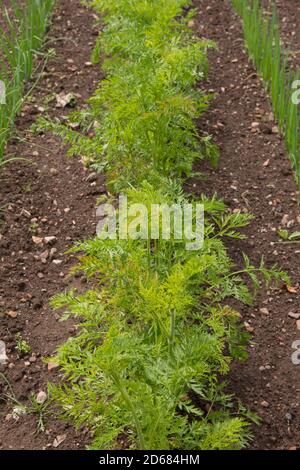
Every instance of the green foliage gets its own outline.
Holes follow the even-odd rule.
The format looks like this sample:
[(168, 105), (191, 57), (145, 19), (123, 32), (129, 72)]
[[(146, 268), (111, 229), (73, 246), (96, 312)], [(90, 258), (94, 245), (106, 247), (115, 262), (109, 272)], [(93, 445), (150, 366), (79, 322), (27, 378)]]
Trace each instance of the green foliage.
[(6, 8), (3, 9), (3, 15), (6, 27), (0, 30), (0, 79), (5, 83), (6, 91), (6, 104), (0, 104), (0, 167), (3, 162), (1, 162), (6, 143), (10, 135), (16, 116), (20, 110), (22, 105), (22, 99), (25, 83), (32, 78), (34, 56), (41, 47), (48, 23), (50, 15), (54, 5), (54, 0), (27, 0), (25, 8), (19, 0), (10, 0), (10, 11)]
[(260, 0), (232, 0), (233, 5), (242, 18), (245, 38), (246, 43), (252, 60), (264, 80), (272, 101), (273, 109), (281, 130), (285, 136), (286, 146), (289, 153), (291, 162), (296, 175), (298, 186), (300, 189), (300, 118), (299, 109), (292, 99), (293, 90), (292, 83), (299, 79), (300, 75), (299, 71), (288, 71), (288, 60), (287, 53), (283, 49), (281, 42), (278, 17), (275, 4), (273, 6), (273, 11), (271, 15), (265, 13)]
[(31, 348), (29, 344), (23, 338), (21, 334), (22, 333), (17, 333), (15, 339), (16, 337), (16, 350), (22, 355), (26, 355), (30, 353), (31, 352)]
[[(251, 265), (245, 256), (245, 270), (235, 272), (220, 236), (236, 236), (238, 227), (244, 226), (249, 219), (247, 215), (229, 215), (221, 202), (215, 199), (206, 203), (205, 243), (200, 253), (185, 250), (185, 241), (161, 240), (150, 248), (146, 241), (119, 241), (94, 239), (77, 244), (72, 251), (82, 253), (76, 270), (84, 271), (95, 285), (94, 289), (79, 295), (74, 291), (59, 295), (53, 301), (53, 306), (64, 310), (63, 320), (73, 315), (80, 320), (80, 333), (61, 346), (54, 360), (60, 365), (70, 385), (51, 386), (52, 396), (61, 403), (65, 417), (72, 417), (78, 426), (88, 424), (93, 433), (92, 449), (118, 448), (120, 436), (126, 436), (128, 447), (142, 449), (237, 449), (245, 446), (249, 438), (249, 426), (243, 417), (230, 415), (232, 400), (219, 385), (220, 377), (228, 373), (232, 358), (243, 359), (247, 357), (245, 346), (249, 335), (239, 326), (240, 314), (225, 304), (226, 300), (235, 298), (250, 305), (253, 297), (242, 276), (245, 272), (257, 287), (260, 275), (267, 281), (284, 277), (284, 273), (266, 270), (263, 263), (258, 269)], [(146, 183), (144, 189), (128, 191), (129, 202), (169, 202), (170, 198)]]
[(93, 57), (95, 61), (105, 55), (103, 66), (106, 76), (90, 101), (90, 108), (81, 115), (75, 114), (74, 119), (81, 123), (83, 132), (77, 132), (66, 126), (40, 121), (40, 126), (57, 131), (71, 146), (69, 154), (80, 154), (98, 169), (105, 168), (109, 178), (110, 186), (115, 192), (128, 187), (128, 183), (139, 185), (147, 172), (157, 179), (158, 174), (176, 177), (190, 174), (194, 160), (208, 156), (215, 165), (218, 158), (218, 151), (206, 135), (199, 141), (195, 120), (204, 112), (211, 97), (194, 88), (194, 85), (205, 77), (207, 70), (206, 50), (213, 45), (210, 41), (196, 39), (186, 24), (187, 18), (180, 16), (184, 2), (177, 0), (162, 1), (112, 2), (106, 1), (94, 2), (96, 8), (105, 13), (106, 26), (100, 36)]
[[(172, 231), (170, 239), (129, 240), (93, 239), (79, 243), (70, 251), (80, 253), (78, 264), (72, 272), (83, 271), (91, 283), (90, 289), (82, 293), (72, 291), (54, 297), (52, 306), (63, 310), (62, 321), (73, 316), (78, 320), (78, 334), (60, 347), (54, 360), (60, 366), (65, 378), (62, 385), (50, 385), (51, 396), (61, 404), (64, 417), (73, 419), (77, 426), (87, 425), (93, 434), (92, 449), (114, 449), (122, 447), (137, 449), (183, 449), (187, 450), (238, 449), (245, 447), (250, 439), (249, 415), (234, 405), (234, 398), (225, 392), (224, 376), (228, 373), (232, 359), (245, 360), (248, 335), (240, 325), (240, 314), (227, 304), (233, 299), (250, 305), (261, 280), (270, 281), (285, 278), (284, 272), (266, 269), (263, 263), (256, 269), (245, 255), (243, 269), (236, 271), (224, 245), (224, 238), (244, 238), (239, 232), (253, 218), (248, 214), (231, 214), (220, 200), (203, 196), (197, 201), (187, 197), (182, 190), (182, 177), (191, 173), (194, 160), (207, 153), (216, 164), (217, 152), (209, 137), (198, 138), (195, 120), (206, 107), (208, 98), (195, 89), (196, 82), (203, 78), (207, 70), (206, 50), (212, 44), (196, 39), (187, 26), (192, 10), (185, 17), (183, 9), (189, 2), (185, 0), (96, 0), (92, 3), (105, 17), (105, 27), (98, 40), (94, 55), (94, 61), (105, 55), (103, 67), (107, 75), (90, 101), (90, 108), (81, 114), (75, 112), (66, 126), (40, 120), (37, 125), (59, 133), (70, 146), (70, 154), (78, 153), (106, 172), (113, 192), (123, 191), (128, 198), (128, 204), (140, 203), (149, 208), (151, 204), (203, 204), (205, 209), (204, 244), (200, 251), (187, 251), (185, 239), (177, 240)], [(77, 133), (71, 128), (72, 121), (81, 124), (82, 133)], [(253, 290), (245, 280), (246, 274), (251, 278)]]

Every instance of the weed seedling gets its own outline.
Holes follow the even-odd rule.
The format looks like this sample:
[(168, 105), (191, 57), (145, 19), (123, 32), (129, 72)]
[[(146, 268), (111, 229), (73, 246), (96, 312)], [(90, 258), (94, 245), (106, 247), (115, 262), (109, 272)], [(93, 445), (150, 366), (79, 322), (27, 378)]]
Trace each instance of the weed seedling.
[(16, 349), (20, 354), (22, 356), (28, 355), (31, 351), (31, 348), (29, 344), (23, 338), (21, 332), (17, 333), (15, 337), (16, 341)]

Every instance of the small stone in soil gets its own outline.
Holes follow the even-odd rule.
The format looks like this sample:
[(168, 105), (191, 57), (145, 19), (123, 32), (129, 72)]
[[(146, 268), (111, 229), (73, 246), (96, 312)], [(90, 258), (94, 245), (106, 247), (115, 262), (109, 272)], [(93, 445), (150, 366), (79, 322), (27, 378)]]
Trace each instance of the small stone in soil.
[(29, 219), (31, 217), (31, 213), (28, 211), (24, 209), (22, 209), (21, 214), (23, 216)]
[(262, 308), (259, 310), (261, 314), (265, 315), (269, 315), (269, 310), (266, 308)]
[(49, 251), (47, 250), (45, 251), (42, 253), (41, 252), (40, 259), (43, 260), (47, 260), (47, 259), (49, 256)]
[(1, 341), (0, 339), (0, 363), (1, 365), (5, 365), (7, 362), (8, 358), (6, 354), (6, 347), (4, 341)]
[(254, 328), (247, 322), (244, 322), (244, 325), (247, 331), (250, 333), (254, 332)]
[(9, 317), (14, 319), (17, 318), (18, 314), (16, 311), (9, 311), (8, 313), (7, 311), (7, 316), (9, 316)]
[(54, 264), (58, 266), (62, 264), (64, 262), (62, 260), (56, 259), (52, 261), (53, 263)]
[(289, 312), (288, 315), (289, 317), (293, 319), (298, 320), (300, 319), (300, 313)]
[(56, 242), (56, 237), (54, 236), (47, 236), (49, 237), (45, 237), (45, 239), (44, 239), (46, 244), (52, 244)]
[(47, 395), (44, 391), (41, 391), (37, 394), (36, 398), (36, 402), (41, 405), (45, 403), (47, 399)]
[(64, 442), (67, 436), (65, 435), (61, 435), (56, 437), (53, 443), (53, 447), (56, 448), (62, 443)]
[(49, 362), (48, 365), (48, 371), (51, 371), (56, 369), (60, 366), (58, 364), (51, 362)]
[(37, 245), (39, 245), (43, 244), (43, 238), (34, 236), (32, 238), (33, 243)]
[(261, 404), (262, 407), (267, 408), (269, 407), (269, 403), (266, 401), (262, 401)]
[(57, 253), (57, 249), (55, 248), (51, 248), (50, 253), (50, 258), (51, 258)]

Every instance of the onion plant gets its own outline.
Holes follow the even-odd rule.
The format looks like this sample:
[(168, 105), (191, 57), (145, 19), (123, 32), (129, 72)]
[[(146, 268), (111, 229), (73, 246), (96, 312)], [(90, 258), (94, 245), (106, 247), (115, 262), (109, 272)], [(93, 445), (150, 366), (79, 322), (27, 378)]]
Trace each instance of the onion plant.
[(22, 105), (22, 99), (25, 83), (32, 78), (33, 70), (33, 63), (35, 54), (40, 48), (43, 42), (51, 12), (53, 8), (55, 0), (26, 0), (25, 3), (18, 0), (10, 0), (9, 7), (4, 7), (1, 13), (2, 19), (0, 33), (0, 79), (5, 85), (5, 104), (0, 104), (0, 160), (2, 160), (5, 146), (11, 132), (16, 117)]
[(296, 177), (299, 190), (300, 188), (300, 112), (297, 106), (292, 99), (293, 90), (292, 83), (299, 78), (299, 73), (292, 70), (288, 71), (288, 54), (284, 49), (281, 42), (278, 16), (275, 4), (274, 3), (272, 14), (265, 14), (264, 10), (261, 5), (260, 0), (232, 0), (233, 5), (242, 18), (245, 39), (248, 50), (255, 66), (261, 75), (265, 83), (271, 99), (275, 116), (279, 124), (280, 129), (284, 135), (287, 148)]

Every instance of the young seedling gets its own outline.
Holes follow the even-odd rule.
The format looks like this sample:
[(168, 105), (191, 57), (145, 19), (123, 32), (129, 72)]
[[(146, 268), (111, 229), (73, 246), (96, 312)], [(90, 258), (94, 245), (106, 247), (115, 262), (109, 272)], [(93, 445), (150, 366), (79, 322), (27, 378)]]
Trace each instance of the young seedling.
[(300, 243), (300, 232), (298, 231), (290, 233), (286, 230), (282, 229), (283, 230), (279, 230), (278, 233), (279, 237), (283, 240), (281, 243)]
[(16, 341), (16, 349), (20, 354), (22, 356), (28, 355), (31, 351), (31, 348), (29, 344), (23, 338), (21, 332), (17, 333), (15, 337)]

